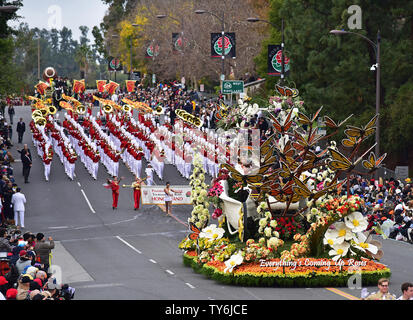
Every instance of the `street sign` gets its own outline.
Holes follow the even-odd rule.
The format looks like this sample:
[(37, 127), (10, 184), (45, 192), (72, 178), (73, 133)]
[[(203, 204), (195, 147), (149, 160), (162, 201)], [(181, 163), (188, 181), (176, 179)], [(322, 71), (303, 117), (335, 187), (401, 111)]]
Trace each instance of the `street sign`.
[(396, 166), (395, 170), (395, 174), (397, 179), (405, 179), (409, 177), (409, 167), (407, 166)]
[(222, 84), (222, 93), (225, 94), (243, 93), (244, 91), (244, 82), (239, 80), (224, 80)]
[(140, 80), (141, 76), (141, 72), (137, 71), (133, 72), (131, 74), (131, 80)]

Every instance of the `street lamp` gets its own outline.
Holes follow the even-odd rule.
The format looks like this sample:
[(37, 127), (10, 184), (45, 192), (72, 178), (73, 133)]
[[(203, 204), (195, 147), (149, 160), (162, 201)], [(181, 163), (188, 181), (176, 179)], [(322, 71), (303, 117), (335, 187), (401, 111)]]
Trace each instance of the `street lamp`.
[(195, 10), (194, 12), (197, 14), (203, 14), (207, 13), (215, 17), (221, 22), (222, 28), (222, 35), (221, 39), (222, 45), (221, 53), (222, 65), (222, 72), (220, 80), (221, 80), (221, 92), (222, 90), (222, 83), (225, 79), (225, 30), (225, 19), (224, 12), (222, 12), (222, 18), (212, 12), (204, 10)]
[[(371, 67), (370, 70), (376, 70), (376, 114), (379, 115), (380, 111), (380, 42), (381, 38), (380, 35), (380, 31), (377, 32), (377, 42), (375, 43), (371, 40), (365, 36), (358, 33), (342, 30), (332, 30), (328, 33), (336, 35), (352, 34), (358, 36), (362, 38), (370, 44), (373, 48), (375, 52), (376, 58), (376, 64)], [(376, 156), (379, 156), (380, 148), (380, 136), (379, 117), (377, 117), (376, 124), (375, 140), (376, 144), (375, 149)], [(378, 172), (376, 170), (376, 180), (378, 176)]]
[[(281, 31), (282, 36), (281, 47), (282, 56), (281, 59), (282, 59), (281, 66), (282, 66), (281, 73), (280, 78), (281, 76), (281, 83), (282, 85), (285, 75), (285, 67), (284, 44), (284, 21), (282, 18)], [(274, 24), (269, 21), (261, 19), (254, 17), (250, 17), (246, 19), (246, 21), (252, 23), (258, 22), (260, 21), (269, 24), (275, 28), (277, 28)]]
[(0, 12), (5, 13), (15, 13), (19, 8), (17, 6), (13, 6), (9, 5), (11, 6), (0, 6)]
[(180, 54), (181, 52), (182, 62), (181, 60), (182, 67), (181, 84), (183, 83), (183, 79), (185, 76), (185, 69), (184, 50), (184, 35), (183, 28), (184, 30), (183, 24), (183, 20), (180, 21), (180, 20), (169, 15), (163, 14), (155, 15), (157, 16), (155, 17), (159, 19), (169, 18), (179, 23), (181, 30), (181, 34), (182, 46)]

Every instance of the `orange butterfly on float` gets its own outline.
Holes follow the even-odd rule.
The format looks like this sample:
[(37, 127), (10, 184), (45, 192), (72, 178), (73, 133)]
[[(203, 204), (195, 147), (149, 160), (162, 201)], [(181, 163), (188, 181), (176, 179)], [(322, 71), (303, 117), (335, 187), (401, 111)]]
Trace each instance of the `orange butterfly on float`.
[(274, 115), (270, 114), (271, 119), (273, 122), (273, 126), (279, 133), (283, 134), (287, 132), (291, 126), (293, 122), (293, 121), (291, 118), (293, 111), (293, 109), (291, 109), (291, 110), (285, 119), (283, 123), (283, 125), (281, 125)]
[(225, 104), (221, 102), (221, 104), (217, 104), (216, 108), (217, 110), (215, 117), (217, 120), (221, 120), (221, 119), (226, 117), (228, 115), (229, 111), (229, 107), (225, 105)]
[(328, 116), (324, 116), (324, 121), (326, 126), (331, 128), (336, 129), (340, 127), (343, 124), (350, 118), (354, 115), (352, 114), (344, 120), (338, 123), (338, 124), (329, 117)]
[(361, 128), (356, 127), (348, 125), (346, 130), (344, 132), (348, 137), (353, 138), (359, 138), (363, 140), (367, 137), (374, 133), (376, 129), (374, 126), (379, 115), (380, 114), (376, 114), (367, 124), (367, 125)]
[(374, 153), (372, 152), (371, 152), (367, 160), (363, 160), (362, 162), (362, 166), (368, 170), (369, 170), (369, 174), (370, 173), (376, 170), (381, 164), (387, 155), (387, 153), (383, 154), (381, 157), (376, 160), (376, 157)]
[(312, 125), (318, 116), (323, 107), (322, 105), (314, 115), (311, 120), (305, 115), (303, 113), (299, 112), (298, 113), (298, 122), (303, 125), (310, 125), (308, 126), (312, 127)]
[(190, 223), (189, 226), (192, 233), (188, 235), (191, 240), (198, 240), (200, 232), (201, 232), (200, 229), (199, 229), (192, 223)]
[(294, 88), (284, 87), (277, 85), (276, 86), (276, 90), (283, 96), (287, 97), (291, 97), (293, 98), (298, 96), (299, 92), (298, 90)]

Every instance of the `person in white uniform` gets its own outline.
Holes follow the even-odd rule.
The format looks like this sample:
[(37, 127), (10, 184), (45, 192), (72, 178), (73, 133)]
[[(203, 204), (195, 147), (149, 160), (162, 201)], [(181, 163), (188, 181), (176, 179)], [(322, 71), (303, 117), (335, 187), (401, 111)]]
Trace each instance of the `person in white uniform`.
[(24, 228), (24, 222), (25, 206), (26, 200), (25, 196), (22, 192), (21, 194), (21, 190), (18, 186), (18, 188), (16, 188), (16, 192), (12, 196), (11, 202), (13, 206), (14, 210), (14, 216), (15, 224), (18, 228), (18, 220), (19, 220), (21, 228)]

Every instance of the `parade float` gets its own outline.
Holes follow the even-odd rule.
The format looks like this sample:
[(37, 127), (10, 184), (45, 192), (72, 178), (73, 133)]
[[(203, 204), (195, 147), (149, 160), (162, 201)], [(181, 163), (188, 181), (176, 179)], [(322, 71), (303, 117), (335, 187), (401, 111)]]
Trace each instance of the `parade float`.
[[(277, 86), (277, 96), (272, 97), (265, 107), (249, 103), (247, 98), (234, 107), (218, 105), (218, 125), (225, 130), (244, 130), (256, 113), (267, 118), (273, 127), (272, 134), (264, 133), (256, 160), (252, 154), (236, 164), (223, 163), (218, 176), (208, 187), (205, 182), (205, 175), (200, 157), (194, 157), (194, 168), (191, 180), (193, 210), (188, 220), (189, 232), (179, 245), (183, 252), (184, 264), (214, 280), (227, 284), (250, 286), (305, 287), (328, 286), (346, 286), (355, 274), (361, 276), (362, 285), (376, 285), (379, 278), (390, 277), (390, 269), (379, 261), (383, 255), (380, 242), (372, 238), (371, 230), (367, 231), (367, 218), (361, 214), (362, 198), (350, 195), (348, 179), (354, 173), (371, 175), (380, 165), (386, 155), (376, 158), (372, 147), (361, 146), (375, 131), (376, 115), (362, 128), (346, 125), (340, 147), (333, 139), (350, 117), (338, 123), (327, 116), (321, 117), (322, 107), (311, 118), (307, 115), (296, 89)], [(320, 123), (326, 131), (320, 133)], [(361, 165), (363, 172), (355, 171)]]

